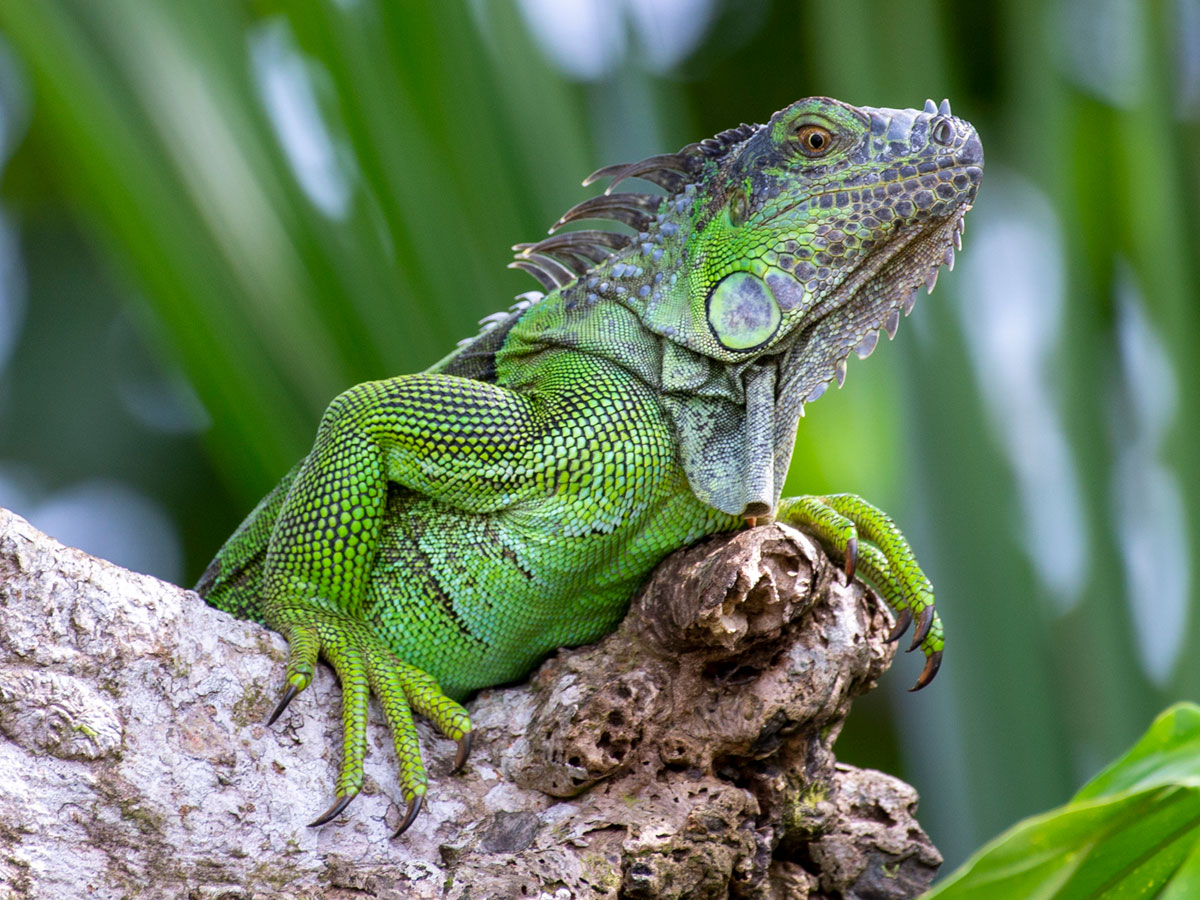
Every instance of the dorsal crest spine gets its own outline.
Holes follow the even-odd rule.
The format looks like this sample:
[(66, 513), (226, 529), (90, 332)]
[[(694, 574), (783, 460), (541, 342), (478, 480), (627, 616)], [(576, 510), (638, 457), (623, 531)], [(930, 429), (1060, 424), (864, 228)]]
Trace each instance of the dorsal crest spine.
[[(588, 229), (559, 233), (564, 224), (585, 219), (616, 221), (644, 234), (664, 200), (682, 193), (699, 178), (706, 162), (721, 159), (756, 133), (763, 126), (743, 124), (670, 153), (651, 156), (641, 160), (602, 167), (583, 180), (585, 187), (605, 178), (612, 179), (604, 192), (572, 207), (549, 229), (550, 236), (539, 241), (513, 245), (515, 256), (509, 267), (525, 271), (536, 279), (545, 292), (550, 293), (575, 281), (633, 242), (636, 236), (612, 230)], [(502, 337), (525, 311), (544, 298), (542, 294), (532, 291), (521, 294), (507, 312), (494, 313), (481, 319), (481, 332), (458, 342), (458, 349), (434, 368), (451, 366), (472, 356), (490, 357)], [(667, 193), (615, 192), (615, 187), (633, 177), (660, 187)]]
[(540, 241), (515, 245), (516, 256), (510, 267), (529, 272), (548, 292), (565, 286), (632, 242), (633, 236), (613, 231), (592, 229), (555, 234), (561, 227), (573, 221), (605, 219), (621, 223), (641, 233), (647, 229), (664, 199), (664, 195), (639, 192), (613, 192), (617, 185), (630, 178), (637, 178), (663, 188), (669, 196), (679, 193), (694, 180), (707, 160), (720, 159), (752, 136), (762, 126), (743, 124), (696, 143), (690, 144), (675, 153), (655, 155), (635, 162), (611, 165), (600, 168), (583, 180), (585, 187), (603, 178), (612, 179), (604, 193), (581, 202), (567, 211), (550, 229), (551, 236)]

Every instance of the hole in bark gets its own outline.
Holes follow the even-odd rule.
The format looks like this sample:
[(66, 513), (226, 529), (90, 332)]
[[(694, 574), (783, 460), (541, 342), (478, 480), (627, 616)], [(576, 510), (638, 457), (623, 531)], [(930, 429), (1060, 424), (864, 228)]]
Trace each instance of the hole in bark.
[(764, 724), (748, 754), (753, 757), (761, 757), (776, 750), (783, 742), (785, 738), (795, 733), (798, 729), (798, 723), (791, 720), (783, 710), (777, 710)]
[(721, 685), (739, 685), (749, 683), (762, 674), (762, 668), (739, 660), (725, 660), (713, 662), (707, 665), (704, 670), (704, 676)]
[(622, 761), (630, 748), (625, 742), (620, 742), (614, 743), (609, 732), (603, 731), (597, 743), (597, 747), (609, 754), (618, 764)]
[(809, 840), (789, 840), (786, 834), (784, 840), (778, 844), (772, 854), (773, 858), (777, 860), (791, 862), (799, 866), (807, 872), (819, 878), (822, 874), (821, 866), (814, 861), (809, 852)]
[(568, 758), (567, 763), (570, 766), (575, 767), (579, 767), (581, 764), (581, 759), (577, 756), (572, 756)]
[(714, 772), (719, 778), (732, 783), (738, 782), (741, 772), (739, 766), (733, 762), (731, 758), (726, 757), (718, 761), (714, 760)]
[(625, 724), (625, 718), (620, 710), (612, 710), (607, 717), (609, 724), (619, 727)]
[(883, 808), (878, 803), (869, 803), (865, 804), (856, 804), (854, 808), (856, 813), (863, 819), (876, 822), (889, 827), (895, 826), (897, 823), (893, 817)]

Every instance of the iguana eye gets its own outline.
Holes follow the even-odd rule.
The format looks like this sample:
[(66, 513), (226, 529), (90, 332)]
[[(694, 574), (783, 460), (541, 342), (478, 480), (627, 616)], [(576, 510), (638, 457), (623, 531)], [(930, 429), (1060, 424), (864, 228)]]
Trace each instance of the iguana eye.
[(816, 158), (824, 156), (832, 149), (834, 142), (833, 136), (829, 130), (819, 125), (807, 124), (800, 126), (796, 131), (799, 147), (802, 153), (811, 158)]

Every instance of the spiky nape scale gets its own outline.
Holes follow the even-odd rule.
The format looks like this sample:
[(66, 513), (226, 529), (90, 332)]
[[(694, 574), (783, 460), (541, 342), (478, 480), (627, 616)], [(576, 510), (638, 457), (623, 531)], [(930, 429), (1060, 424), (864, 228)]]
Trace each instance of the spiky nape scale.
[[(466, 753), (472, 725), (458, 701), (477, 688), (521, 678), (551, 649), (593, 641), (615, 627), (635, 589), (660, 559), (697, 539), (772, 514), (809, 530), (872, 581), (899, 613), (894, 638), (911, 622), (928, 662), (917, 686), (931, 680), (942, 655), (942, 633), (929, 584), (902, 534), (885, 514), (853, 495), (779, 499), (799, 418), (830, 382), (844, 380), (848, 354), (870, 355), (882, 328), (891, 338), (921, 285), (932, 289), (938, 266), (950, 262), (981, 176), (982, 150), (972, 126), (929, 102), (923, 111), (858, 108), (813, 97), (777, 113), (765, 126), (741, 126), (679, 151), (594, 173), (612, 179), (608, 192), (574, 207), (552, 228), (586, 218), (613, 219), (637, 232), (572, 231), (518, 246), (514, 265), (532, 273), (549, 293), (523, 295), (509, 311), (483, 319), (483, 331), (426, 372), (358, 385), (335, 399), (324, 416), (312, 451), (252, 513), (216, 556), (197, 589), (215, 606), (267, 623), (290, 640), (287, 688), (276, 714), (310, 682), (319, 655), (331, 662), (344, 686), (344, 753), (334, 804), (317, 822), (336, 817), (361, 787), (368, 695), (379, 697), (394, 737), (410, 824), (428, 787), (410, 712), (426, 715)], [(666, 195), (612, 190), (631, 177), (657, 185)]]

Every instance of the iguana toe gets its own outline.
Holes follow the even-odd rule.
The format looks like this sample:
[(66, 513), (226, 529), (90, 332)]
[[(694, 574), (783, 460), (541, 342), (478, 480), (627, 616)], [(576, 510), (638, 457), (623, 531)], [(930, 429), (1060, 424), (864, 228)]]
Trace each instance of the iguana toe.
[(285, 691), (266, 722), (269, 727), (283, 714), (293, 699), (310, 684), (316, 664), (320, 645), (319, 636), (316, 627), (289, 622), (286, 630), (281, 629), (289, 644), (288, 660), (285, 672)]

